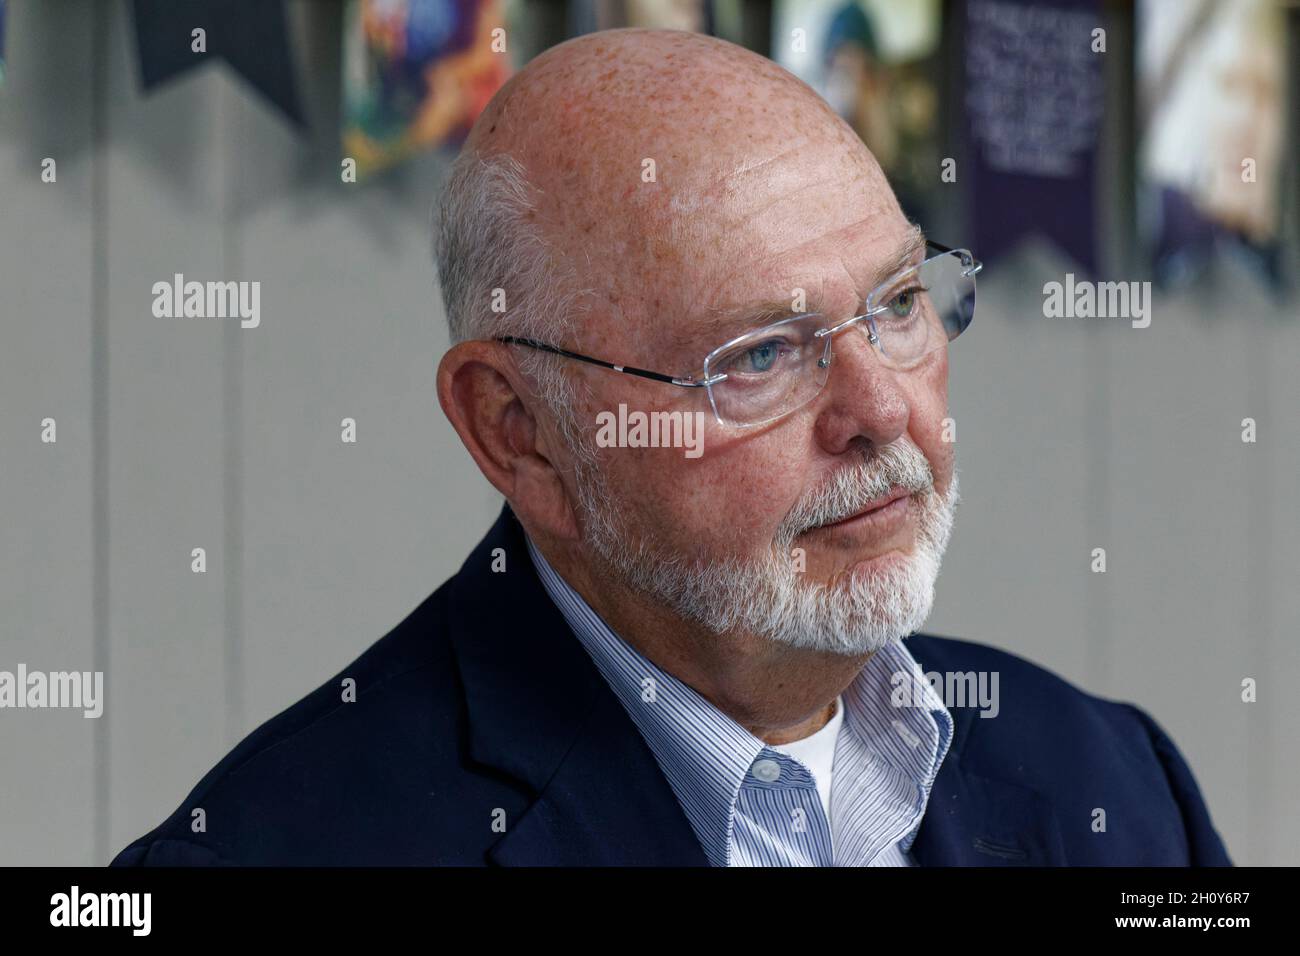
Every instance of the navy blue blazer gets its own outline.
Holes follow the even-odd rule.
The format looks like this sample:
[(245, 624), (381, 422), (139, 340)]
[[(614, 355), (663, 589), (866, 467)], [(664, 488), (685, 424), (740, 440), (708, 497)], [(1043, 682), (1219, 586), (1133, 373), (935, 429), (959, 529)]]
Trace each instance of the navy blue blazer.
[[(544, 590), (531, 564), (521, 527), (508, 506), (460, 570), (396, 627), (328, 682), (251, 733), (202, 779), (168, 819), (118, 853), (112, 865), (709, 865), (650, 749)], [(1019, 657), (979, 644), (917, 634), (907, 644), (925, 671), (998, 671), (1001, 713), (987, 720), (973, 707), (954, 707), (954, 739), (936, 780), (912, 851), (920, 865), (1232, 865), (1188, 767), (1168, 735), (1140, 708), (1091, 696)], [(1105, 810), (1105, 832), (1094, 832), (1094, 807)], [(344, 701), (344, 679), (355, 679), (355, 702)], [(191, 829), (198, 808), (204, 810), (205, 829)], [(505, 556), (505, 572), (492, 570), (498, 555)]]

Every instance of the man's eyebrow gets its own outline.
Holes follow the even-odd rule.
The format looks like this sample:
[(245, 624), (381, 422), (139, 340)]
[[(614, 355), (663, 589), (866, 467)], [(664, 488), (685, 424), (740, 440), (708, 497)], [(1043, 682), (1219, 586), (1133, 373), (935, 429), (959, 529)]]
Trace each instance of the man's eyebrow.
[[(712, 349), (751, 330), (789, 318), (797, 314), (793, 308), (794, 293), (792, 288), (790, 295), (779, 298), (765, 298), (737, 306), (708, 309), (700, 320), (673, 337), (674, 344), (681, 347), (703, 343)], [(867, 295), (898, 273), (918, 264), (928, 242), (920, 227), (913, 225), (907, 238), (895, 253), (877, 267), (870, 277)], [(805, 312), (820, 312), (823, 305), (817, 293), (809, 291)]]

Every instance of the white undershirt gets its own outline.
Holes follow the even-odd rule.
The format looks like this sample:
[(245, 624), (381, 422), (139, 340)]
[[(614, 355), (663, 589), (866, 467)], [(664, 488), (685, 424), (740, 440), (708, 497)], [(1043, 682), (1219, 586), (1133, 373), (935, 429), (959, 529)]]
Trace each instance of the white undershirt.
[(798, 760), (811, 772), (816, 783), (828, 824), (830, 823), (830, 800), (833, 764), (836, 740), (843, 721), (844, 710), (842, 697), (836, 697), (834, 714), (824, 727), (808, 737), (781, 745), (770, 745), (774, 749)]

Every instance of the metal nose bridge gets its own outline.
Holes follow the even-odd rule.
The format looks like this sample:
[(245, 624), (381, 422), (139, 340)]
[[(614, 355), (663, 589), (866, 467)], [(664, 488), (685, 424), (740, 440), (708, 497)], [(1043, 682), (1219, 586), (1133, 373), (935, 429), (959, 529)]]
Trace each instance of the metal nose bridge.
[[(831, 337), (864, 319), (868, 319), (884, 310), (886, 306), (879, 306), (860, 315), (850, 318), (839, 324), (829, 328), (819, 330), (814, 333), (815, 338)], [(873, 323), (868, 323), (868, 339), (873, 346), (879, 346), (879, 338)], [(827, 369), (830, 365), (829, 359), (824, 355), (818, 361), (818, 367)]]

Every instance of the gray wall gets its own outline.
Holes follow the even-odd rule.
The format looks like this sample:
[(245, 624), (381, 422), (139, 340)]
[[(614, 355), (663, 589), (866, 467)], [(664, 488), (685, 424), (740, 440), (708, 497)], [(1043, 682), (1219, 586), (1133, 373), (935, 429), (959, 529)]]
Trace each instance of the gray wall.
[[(170, 814), (205, 771), (244, 735), (343, 667), (454, 571), (499, 507), (442, 416), (433, 394), (434, 367), (447, 341), (428, 252), (427, 217), (447, 160), (431, 155), (374, 184), (341, 184), (334, 128), (338, 52), (330, 23), (294, 7), (300, 54), (315, 81), (305, 91), (315, 131), (301, 138), (225, 69), (209, 67), (142, 98), (126, 5), (16, 2), (9, 11), (8, 76), (0, 95), (0, 602), (0, 668), (105, 670), (107, 707), (99, 721), (62, 711), (0, 711), (0, 864), (98, 864)], [(1192, 764), (1233, 857), (1240, 863), (1300, 863), (1296, 747), (1300, 541), (1300, 446), (1293, 417), (1300, 404), (1300, 324), (1243, 283), (1225, 283), (1221, 300), (1158, 298), (1151, 328), (1042, 319), (1040, 286), (1068, 266), (1034, 253), (982, 275), (980, 312), (972, 332), (953, 347), (951, 392), (964, 496), (931, 630), (988, 642), (1027, 656), (1096, 693), (1142, 704), (1170, 731)], [(262, 327), (248, 331), (227, 320), (164, 320), (151, 315), (151, 285), (173, 275), (262, 281)], [(1240, 681), (1258, 678), (1260, 702), (1240, 703)], [(341, 418), (358, 420), (358, 444), (339, 442)], [(40, 443), (39, 422), (58, 419), (58, 444)], [(1257, 419), (1260, 442), (1241, 444), (1240, 420)], [(1107, 548), (1108, 573), (1088, 571), (1093, 547)], [(208, 573), (190, 572), (191, 548), (207, 548)], [(57, 159), (58, 183), (40, 183), (40, 161)]]

